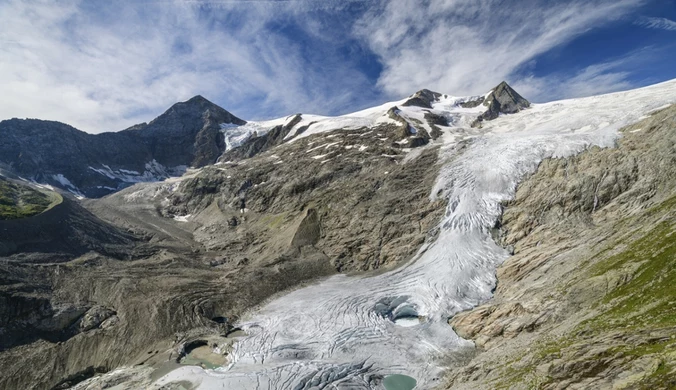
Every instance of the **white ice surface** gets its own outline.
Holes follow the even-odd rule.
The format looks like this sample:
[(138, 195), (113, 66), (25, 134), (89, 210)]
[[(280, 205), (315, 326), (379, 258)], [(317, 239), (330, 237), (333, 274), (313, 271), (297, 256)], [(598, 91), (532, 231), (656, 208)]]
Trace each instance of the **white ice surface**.
[(261, 136), (267, 133), (268, 131), (277, 126), (286, 124), (293, 119), (294, 115), (291, 115), (286, 117), (265, 121), (252, 121), (248, 122), (244, 125), (226, 124), (222, 124), (220, 125), (222, 133), (223, 133), (227, 151), (240, 145), (253, 136)]
[[(509, 255), (492, 241), (489, 232), (500, 212), (499, 203), (513, 196), (518, 181), (535, 170), (540, 160), (552, 156), (569, 156), (591, 145), (612, 146), (617, 136), (617, 130), (659, 107), (676, 101), (676, 80), (641, 89), (602, 96), (540, 104), (515, 115), (506, 115), (485, 124), (479, 133), (463, 127), (469, 120), (460, 113), (451, 113), (453, 126), (444, 136), (440, 156), (445, 162), (429, 198), (443, 197), (448, 200), (448, 207), (439, 227), (440, 231), (436, 241), (423, 248), (413, 260), (399, 269), (372, 277), (351, 277), (339, 275), (282, 296), (251, 312), (239, 326), (249, 335), (235, 345), (230, 366), (219, 370), (205, 370), (195, 367), (182, 367), (161, 378), (155, 386), (178, 380), (189, 380), (199, 389), (271, 389), (332, 388), (373, 388), (372, 376), (399, 373), (415, 377), (421, 390), (434, 387), (443, 373), (445, 356), (473, 344), (458, 337), (447, 323), (449, 317), (462, 310), (468, 309), (489, 299), (496, 282), (495, 270)], [(409, 328), (395, 324), (398, 315), (420, 315), (425, 321)], [(450, 159), (450, 152), (462, 138), (470, 144), (459, 157)]]
[(136, 171), (121, 169), (113, 169), (103, 163), (100, 168), (88, 167), (91, 170), (109, 178), (114, 180), (118, 180), (125, 183), (135, 183), (160, 181), (173, 176), (179, 176), (185, 173), (187, 169), (187, 166), (166, 167), (154, 159), (144, 164), (145, 171), (142, 174)]

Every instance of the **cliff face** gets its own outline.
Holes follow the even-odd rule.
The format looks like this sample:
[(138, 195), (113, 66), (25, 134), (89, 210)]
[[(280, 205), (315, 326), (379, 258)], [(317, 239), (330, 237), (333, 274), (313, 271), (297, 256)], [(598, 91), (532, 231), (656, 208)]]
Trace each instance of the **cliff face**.
[(572, 158), (545, 160), (534, 175), (520, 184), (515, 199), (507, 204), (501, 223), (496, 230), (503, 245), (512, 247), (515, 254), (498, 269), (498, 285), (493, 299), (486, 304), (452, 318), (450, 323), (460, 336), (474, 340), (481, 352), (465, 367), (454, 371), (450, 377), (449, 388), (540, 388), (544, 389), (583, 388), (674, 388), (676, 384), (676, 317), (674, 281), (676, 277), (676, 164), (676, 106), (671, 106), (625, 129), (616, 149), (592, 148)]

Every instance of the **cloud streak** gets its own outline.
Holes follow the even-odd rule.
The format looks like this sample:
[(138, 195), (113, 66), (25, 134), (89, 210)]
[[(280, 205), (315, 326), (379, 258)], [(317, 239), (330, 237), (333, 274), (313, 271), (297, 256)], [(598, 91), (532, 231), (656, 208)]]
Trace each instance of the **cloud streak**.
[(676, 22), (666, 18), (658, 17), (641, 17), (634, 23), (637, 25), (648, 28), (654, 29), (658, 29), (670, 31), (676, 31)]

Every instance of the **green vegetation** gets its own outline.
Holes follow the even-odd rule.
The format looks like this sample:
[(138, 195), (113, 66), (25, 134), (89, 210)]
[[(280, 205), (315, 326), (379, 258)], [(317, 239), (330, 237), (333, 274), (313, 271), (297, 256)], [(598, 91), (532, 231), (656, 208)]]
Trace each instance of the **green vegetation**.
[(289, 213), (287, 212), (283, 212), (279, 214), (265, 215), (261, 218), (262, 222), (266, 224), (270, 229), (276, 229), (280, 228), (287, 218)]
[[(676, 384), (674, 373), (676, 369), (676, 279), (676, 197), (673, 197), (627, 221), (630, 225), (641, 226), (640, 220), (657, 216), (661, 221), (634, 241), (626, 242), (630, 234), (615, 242), (592, 257), (589, 262), (588, 277), (617, 274), (623, 275), (629, 273), (619, 285), (605, 295), (595, 306), (599, 314), (581, 323), (566, 336), (540, 342), (532, 353), (532, 360), (527, 364), (514, 367), (514, 361), (509, 363), (501, 382), (495, 387), (507, 389), (515, 387), (540, 388), (553, 381), (545, 372), (537, 372), (536, 366), (560, 359), (566, 361), (578, 359), (580, 351), (591, 345), (608, 346), (604, 340), (610, 335), (615, 335), (615, 345), (587, 359), (591, 369), (586, 375), (593, 376), (595, 371), (602, 371), (606, 366), (601, 362), (614, 356), (628, 361), (643, 358), (654, 359), (660, 363), (654, 371), (649, 370), (644, 377), (639, 379), (640, 388), (673, 388)], [(620, 252), (614, 253), (622, 245), (627, 245)]]
[(615, 289), (605, 296), (601, 303), (612, 307), (601, 315), (590, 321), (590, 325), (597, 329), (615, 327), (646, 329), (645, 327), (676, 326), (676, 260), (676, 223), (672, 221), (664, 221), (643, 237), (630, 245), (626, 250), (601, 262), (595, 267), (597, 272), (603, 273), (613, 270), (622, 269), (630, 263), (641, 264), (631, 280)]
[(61, 196), (55, 193), (48, 194), (35, 190), (29, 187), (17, 184), (4, 179), (0, 177), (0, 220), (5, 220), (29, 217), (43, 212), (52, 206), (61, 202)]

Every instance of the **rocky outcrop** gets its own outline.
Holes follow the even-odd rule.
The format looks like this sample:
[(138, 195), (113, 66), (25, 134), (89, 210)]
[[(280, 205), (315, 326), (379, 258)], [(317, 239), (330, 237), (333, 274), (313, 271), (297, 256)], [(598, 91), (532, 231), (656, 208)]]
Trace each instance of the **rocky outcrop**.
[(512, 246), (515, 254), (499, 268), (495, 297), (486, 304), (453, 317), (450, 322), (459, 335), (472, 339), (482, 351), (465, 367), (452, 372), (449, 382), (451, 388), (535, 388), (550, 389), (577, 388), (673, 388), (676, 384), (676, 357), (674, 353), (676, 329), (672, 306), (676, 296), (669, 280), (675, 277), (673, 262), (676, 246), (673, 236), (676, 230), (676, 175), (672, 167), (676, 159), (676, 105), (624, 129), (616, 149), (592, 148), (574, 157), (544, 160), (534, 175), (520, 184), (514, 200), (507, 203), (501, 223), (497, 227), (502, 244)]
[(402, 106), (414, 106), (432, 109), (432, 103), (438, 100), (442, 95), (439, 93), (435, 92), (425, 89), (424, 89), (417, 92), (402, 104)]
[(89, 134), (62, 123), (32, 119), (11, 119), (0, 122), (0, 135), (4, 141), (0, 144), (0, 163), (21, 176), (91, 197), (100, 197), (138, 181), (160, 180), (172, 175), (180, 174), (188, 166), (198, 167), (214, 163), (226, 148), (220, 126), (224, 123), (244, 124), (245, 122), (200, 96), (196, 96), (188, 101), (176, 104), (150, 123), (136, 125), (126, 130), (113, 133)]
[(463, 103), (463, 107), (477, 107), (480, 103), (489, 108), (472, 123), (472, 127), (480, 127), (482, 121), (489, 121), (495, 119), (501, 114), (512, 114), (529, 107), (530, 103), (520, 95), (505, 82), (503, 81), (486, 96), (476, 101)]
[[(397, 106), (393, 106), (386, 112), (389, 118), (399, 123), (394, 132), (388, 130), (388, 138), (390, 138), (394, 144), (398, 145), (398, 142), (407, 141), (409, 147), (413, 148), (427, 145), (431, 137), (430, 136), (425, 129), (413, 127), (410, 122), (400, 115), (400, 111)], [(441, 131), (437, 128), (440, 132), (435, 132), (437, 138)]]
[(292, 246), (297, 247), (301, 247), (307, 245), (314, 245), (321, 239), (321, 227), (318, 214), (315, 209), (308, 209), (305, 217), (301, 222), (292, 240)]
[(438, 139), (442, 134), (442, 130), (437, 126), (449, 126), (448, 120), (444, 117), (440, 115), (435, 114), (431, 112), (425, 112), (424, 117), (431, 129), (430, 135), (433, 140)]

